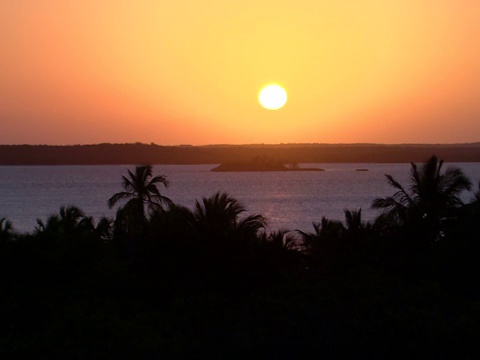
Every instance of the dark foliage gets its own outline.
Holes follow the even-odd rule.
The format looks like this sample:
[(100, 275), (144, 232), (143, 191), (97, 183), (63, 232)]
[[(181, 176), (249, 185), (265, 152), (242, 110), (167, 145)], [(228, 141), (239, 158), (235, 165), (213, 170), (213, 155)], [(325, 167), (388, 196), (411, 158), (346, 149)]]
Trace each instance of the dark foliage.
[(197, 201), (193, 209), (175, 204), (160, 194), (156, 185), (167, 185), (165, 176), (153, 176), (151, 166), (140, 166), (123, 178), (123, 191), (109, 199), (112, 206), (124, 199), (115, 219), (102, 218), (97, 224), (75, 206), (64, 207), (44, 221), (40, 219), (34, 233), (17, 234), (8, 220), (0, 218), (0, 358), (19, 358), (105, 359), (114, 358), (342, 358), (346, 357), (401, 358), (415, 356), (469, 358), (478, 358), (477, 340), (480, 335), (480, 288), (477, 280), (480, 275), (480, 189), (466, 205), (458, 197), (460, 191), (471, 188), (468, 179), (457, 169), (441, 171), (442, 162), (432, 158), (420, 168), (412, 164), (412, 184), (406, 189), (392, 178), (386, 177), (396, 191), (392, 196), (376, 200), (375, 206), (385, 210), (373, 223), (363, 221), (361, 210), (345, 210), (345, 221), (325, 219), (313, 225), (313, 232), (281, 230), (269, 232), (262, 215), (246, 215), (246, 210), (236, 199), (225, 193), (218, 193)]

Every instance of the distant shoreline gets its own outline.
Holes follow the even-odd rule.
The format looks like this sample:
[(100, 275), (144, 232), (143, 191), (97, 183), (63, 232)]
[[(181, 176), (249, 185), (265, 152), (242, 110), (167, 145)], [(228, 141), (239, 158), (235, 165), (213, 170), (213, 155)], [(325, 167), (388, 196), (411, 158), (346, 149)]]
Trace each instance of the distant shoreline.
[(136, 143), (130, 144), (65, 145), (60, 146), (50, 145), (0, 145), (0, 165), (85, 165), (170, 164), (186, 165), (203, 164), (221, 164), (242, 161), (258, 157), (271, 159), (277, 162), (285, 164), (300, 163), (398, 163), (423, 162), (434, 154), (447, 162), (480, 162), (480, 143), (454, 144), (443, 145), (439, 144), (426, 145), (408, 144), (393, 145), (377, 144), (301, 144), (255, 145), (216, 145), (194, 146), (185, 145), (169, 146)]

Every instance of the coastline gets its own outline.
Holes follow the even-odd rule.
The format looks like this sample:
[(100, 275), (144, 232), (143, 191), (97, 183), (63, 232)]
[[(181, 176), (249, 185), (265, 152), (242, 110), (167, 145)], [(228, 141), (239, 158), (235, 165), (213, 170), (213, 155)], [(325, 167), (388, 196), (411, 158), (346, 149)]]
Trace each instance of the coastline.
[(446, 162), (480, 162), (480, 143), (442, 145), (438, 144), (425, 145), (409, 144), (392, 145), (378, 144), (308, 144), (244, 145), (164, 146), (160, 145), (135, 143), (131, 144), (62, 145), (0, 145), (0, 165), (88, 165), (163, 164), (188, 165), (211, 164), (220, 164), (243, 161), (256, 158), (267, 158), (284, 164), (301, 163), (399, 163), (422, 162), (434, 154)]

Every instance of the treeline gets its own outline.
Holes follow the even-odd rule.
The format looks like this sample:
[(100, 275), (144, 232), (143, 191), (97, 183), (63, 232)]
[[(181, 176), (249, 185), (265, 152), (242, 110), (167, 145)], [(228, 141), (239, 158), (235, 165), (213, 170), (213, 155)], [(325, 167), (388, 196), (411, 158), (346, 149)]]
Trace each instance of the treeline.
[(480, 147), (479, 143), (471, 144), (441, 145), (395, 145), (361, 144), (340, 145), (330, 144), (243, 145), (189, 146), (165, 146), (137, 143), (135, 144), (106, 144), (62, 146), (32, 145), (0, 145), (0, 165), (43, 165), (136, 164), (140, 163), (157, 164), (215, 164), (240, 161), (261, 157), (273, 159), (285, 163), (327, 163), (332, 162), (385, 163), (392, 162), (404, 163), (412, 161), (421, 162), (433, 153), (449, 162), (480, 162)]
[[(266, 218), (260, 214), (248, 214), (238, 201), (223, 192), (197, 200), (192, 209), (175, 204), (160, 191), (169, 184), (165, 176), (153, 174), (151, 165), (137, 166), (122, 177), (122, 189), (108, 200), (108, 206), (117, 209), (115, 218), (94, 220), (75, 206), (67, 206), (46, 219), (40, 219), (33, 233), (17, 234), (8, 219), (0, 219), (0, 357), (5, 358), (200, 358), (341, 358), (345, 357), (400, 358), (425, 355), (431, 358), (476, 358), (479, 354), (477, 343), (480, 335), (480, 224), (480, 190), (457, 168), (445, 168), (435, 155), (422, 165), (411, 164), (411, 183), (405, 187), (387, 174), (387, 180), (392, 187), (392, 196), (376, 199), (372, 205), (380, 211), (373, 222), (363, 221), (361, 209), (346, 209), (343, 221), (319, 217), (311, 232), (292, 230), (265, 231)], [(459, 195), (464, 191), (471, 191), (470, 200), (464, 203)]]

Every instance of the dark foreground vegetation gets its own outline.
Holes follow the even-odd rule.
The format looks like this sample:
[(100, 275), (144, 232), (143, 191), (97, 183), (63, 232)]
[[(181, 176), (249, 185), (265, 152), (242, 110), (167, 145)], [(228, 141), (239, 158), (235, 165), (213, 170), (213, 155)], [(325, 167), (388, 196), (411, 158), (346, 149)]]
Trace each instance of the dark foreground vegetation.
[(392, 197), (377, 199), (372, 205), (380, 210), (378, 218), (370, 223), (363, 221), (361, 210), (346, 210), (344, 221), (321, 218), (310, 233), (282, 230), (269, 233), (264, 230), (266, 219), (260, 215), (247, 215), (237, 200), (222, 192), (198, 200), (192, 210), (175, 204), (158, 190), (169, 183), (164, 176), (154, 176), (151, 166), (138, 166), (123, 178), (123, 189), (108, 200), (109, 206), (119, 208), (115, 219), (101, 219), (98, 223), (74, 206), (66, 207), (39, 224), (31, 234), (17, 234), (7, 219), (0, 220), (0, 358), (73, 359), (172, 358), (242, 359), (247, 358), (417, 358), (478, 358), (480, 331), (480, 191), (472, 192), (470, 202), (463, 203), (459, 196), (462, 191), (472, 191), (472, 184), (459, 169), (443, 169), (441, 161), (432, 156), (424, 165), (411, 165), (411, 183), (405, 187), (388, 175), (387, 180), (392, 186)]

